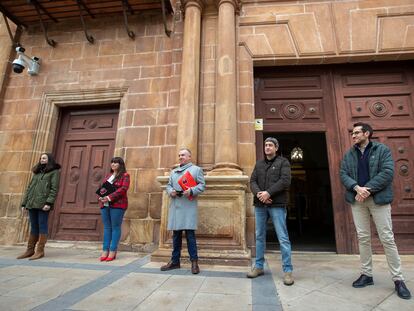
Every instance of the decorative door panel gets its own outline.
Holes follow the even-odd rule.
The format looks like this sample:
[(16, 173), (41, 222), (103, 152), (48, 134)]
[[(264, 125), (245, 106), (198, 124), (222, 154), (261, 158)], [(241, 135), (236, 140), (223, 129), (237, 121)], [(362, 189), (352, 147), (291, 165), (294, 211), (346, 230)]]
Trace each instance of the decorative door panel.
[(57, 157), (62, 166), (61, 182), (56, 207), (53, 213), (52, 230), (52, 238), (64, 240), (87, 240), (92, 241), (101, 239), (102, 227), (100, 213), (95, 192), (106, 173), (109, 173), (110, 160), (113, 156), (118, 115), (117, 110), (109, 109), (103, 111), (93, 110), (63, 111), (57, 151)]
[(353, 123), (360, 121), (370, 122), (375, 130), (386, 130), (398, 124), (398, 128), (413, 128), (414, 113), (413, 108), (413, 99), (412, 95), (413, 89), (413, 69), (409, 70), (404, 66), (393, 64), (355, 66), (349, 65), (342, 70), (338, 70), (335, 76), (335, 88), (337, 100), (340, 104), (339, 110), (346, 116), (345, 121), (350, 131)]
[[(351, 146), (352, 142), (350, 135), (355, 122), (367, 122), (374, 128), (373, 140), (381, 142), (390, 147), (395, 163), (395, 169), (393, 185), (394, 195), (394, 200), (392, 204), (392, 213), (394, 232), (399, 250), (403, 253), (412, 253), (414, 249), (414, 134), (414, 107), (413, 103), (414, 81), (414, 68), (411, 64), (397, 63), (390, 64), (351, 65), (336, 70), (334, 74), (336, 99), (338, 104), (338, 116), (344, 149), (341, 151), (345, 152)], [(373, 246), (375, 252), (383, 252), (374, 224), (371, 231), (374, 237)]]
[(303, 124), (298, 131), (317, 130), (325, 129), (325, 118), (326, 112), (324, 110), (329, 98), (326, 93), (330, 90), (327, 84), (326, 72), (316, 71), (311, 72), (306, 75), (302, 72), (291, 70), (285, 71), (282, 69), (275, 72), (269, 72), (257, 73), (261, 76), (255, 80), (255, 90), (256, 116), (262, 118), (265, 126), (265, 131), (272, 131), (276, 124), (278, 132), (289, 128), (299, 123)]
[[(408, 131), (400, 130), (402, 131), (393, 131), (381, 132), (377, 134), (378, 140), (391, 148), (393, 158), (395, 162), (394, 171), (394, 180), (393, 184), (394, 198), (392, 205), (392, 215), (394, 234), (400, 252), (405, 253), (412, 253), (413, 249), (414, 233), (414, 144), (414, 130)], [(373, 243), (375, 248), (381, 250), (382, 248), (378, 238)], [(377, 232), (373, 229), (375, 235), (377, 238)]]

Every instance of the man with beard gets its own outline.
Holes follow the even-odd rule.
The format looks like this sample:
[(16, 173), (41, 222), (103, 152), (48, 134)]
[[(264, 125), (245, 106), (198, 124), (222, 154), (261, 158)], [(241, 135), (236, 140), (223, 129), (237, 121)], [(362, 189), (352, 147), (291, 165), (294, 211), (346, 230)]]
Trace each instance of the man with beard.
[(394, 239), (391, 216), (391, 203), (393, 199), (392, 184), (394, 172), (394, 163), (389, 147), (381, 143), (371, 141), (373, 130), (371, 126), (365, 123), (360, 122), (354, 124), (352, 134), (354, 146), (346, 153), (341, 163), (340, 178), (346, 190), (345, 200), (351, 204), (353, 218), (358, 237), (361, 267), (361, 276), (351, 285), (355, 288), (360, 288), (373, 284), (371, 238), (370, 215), (376, 226), (378, 235), (383, 246), (396, 291), (399, 297), (405, 299), (410, 299), (411, 295), (405, 284), (401, 269), (400, 257)]
[(291, 172), (289, 160), (277, 154), (279, 144), (276, 138), (272, 137), (268, 137), (265, 141), (264, 151), (265, 155), (265, 159), (257, 161), (250, 180), (250, 187), (254, 197), (255, 214), (256, 236), (256, 260), (255, 265), (251, 271), (247, 274), (247, 278), (255, 278), (264, 274), (264, 255), (266, 244), (266, 227), (267, 219), (271, 218), (279, 241), (282, 260), (282, 267), (284, 274), (283, 283), (288, 286), (293, 285), (294, 281), (292, 274), (293, 268), (291, 261), (291, 245), (288, 234), (286, 222), (289, 186), (291, 182)]

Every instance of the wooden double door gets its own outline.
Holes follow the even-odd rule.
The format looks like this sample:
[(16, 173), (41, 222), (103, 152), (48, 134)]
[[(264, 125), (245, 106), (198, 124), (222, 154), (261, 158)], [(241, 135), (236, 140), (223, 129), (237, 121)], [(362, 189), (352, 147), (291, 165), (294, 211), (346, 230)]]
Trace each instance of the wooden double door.
[(118, 117), (118, 108), (109, 107), (101, 109), (68, 109), (61, 111), (60, 126), (56, 142), (56, 156), (58, 161), (62, 166), (59, 193), (50, 220), (51, 239), (64, 240), (96, 241), (101, 240), (103, 232), (100, 213), (95, 192), (103, 178), (109, 171), (111, 158), (113, 157)]
[[(325, 134), (330, 177), (335, 228), (336, 247), (338, 253), (356, 253), (358, 248), (349, 205), (343, 199), (344, 190), (339, 179), (339, 170), (340, 162), (344, 154), (352, 145), (350, 133), (355, 122), (366, 122), (372, 125), (374, 132), (373, 140), (387, 144), (391, 149), (395, 163), (394, 188), (394, 201), (392, 205), (392, 215), (395, 238), (401, 253), (414, 253), (414, 66), (408, 62), (393, 62), (391, 63), (351, 64), (346, 65), (261, 68), (255, 71), (255, 117), (263, 121), (263, 131), (256, 132), (258, 158), (263, 156), (263, 138), (268, 133), (320, 132)], [(374, 227), (372, 225), (373, 246), (375, 252), (383, 252)]]

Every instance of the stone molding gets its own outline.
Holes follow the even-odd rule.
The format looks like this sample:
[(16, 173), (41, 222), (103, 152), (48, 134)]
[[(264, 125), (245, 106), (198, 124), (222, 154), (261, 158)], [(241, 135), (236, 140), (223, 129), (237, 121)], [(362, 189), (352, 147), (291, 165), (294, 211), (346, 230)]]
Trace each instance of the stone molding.
[(184, 9), (184, 13), (187, 9), (188, 8), (193, 6), (199, 8), (200, 11), (203, 11), (207, 4), (206, 1), (202, 0), (183, 0), (182, 2), (182, 6)]
[(240, 10), (241, 6), (241, 2), (237, 0), (216, 0), (216, 7), (219, 8), (222, 4), (226, 3), (230, 3), (234, 8), (236, 13), (238, 14)]
[[(279, 4), (274, 1), (263, 3), (254, 3), (243, 2), (243, 8), (242, 15), (239, 20), (239, 44), (244, 46), (253, 59), (262, 61), (269, 65), (298, 64), (304, 63), (303, 59), (308, 59), (307, 64), (347, 62), (350, 56), (357, 61), (386, 60), (391, 60), (412, 58), (414, 54), (414, 5), (408, 5), (403, 1), (391, 1), (386, 5), (373, 1), (361, 0), (352, 1), (309, 3), (285, 3)], [(395, 33), (402, 34), (396, 37)]]

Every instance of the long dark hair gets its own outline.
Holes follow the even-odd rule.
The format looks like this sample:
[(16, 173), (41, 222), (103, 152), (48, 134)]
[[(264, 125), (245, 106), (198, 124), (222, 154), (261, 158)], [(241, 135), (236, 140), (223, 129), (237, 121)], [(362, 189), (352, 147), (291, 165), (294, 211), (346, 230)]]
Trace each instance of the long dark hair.
[[(125, 163), (123, 159), (124, 158), (118, 157), (114, 157), (111, 159), (111, 163), (118, 163), (119, 165), (119, 169), (117, 175), (116, 174), (115, 178), (118, 179), (125, 174), (127, 170), (126, 169)], [(114, 172), (111, 167), (110, 172), (112, 173)]]
[[(42, 173), (40, 172), (46, 173), (52, 171), (56, 169), (60, 169), (61, 168), (60, 164), (57, 163), (52, 154), (48, 153), (42, 153), (39, 159), (39, 162), (32, 168), (32, 172), (35, 174)], [(48, 157), (48, 162), (46, 165), (42, 165), (40, 161), (41, 156), (42, 156), (45, 155)]]

